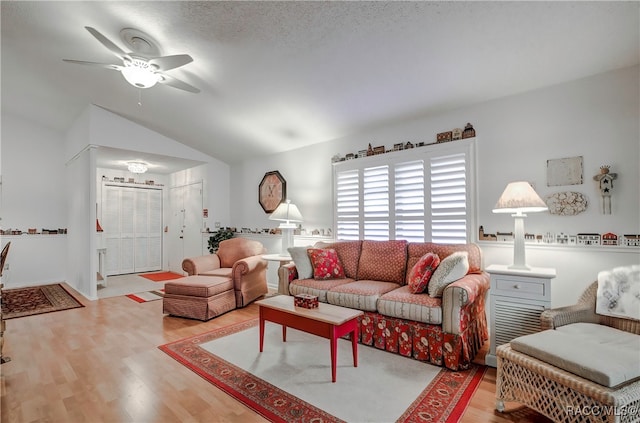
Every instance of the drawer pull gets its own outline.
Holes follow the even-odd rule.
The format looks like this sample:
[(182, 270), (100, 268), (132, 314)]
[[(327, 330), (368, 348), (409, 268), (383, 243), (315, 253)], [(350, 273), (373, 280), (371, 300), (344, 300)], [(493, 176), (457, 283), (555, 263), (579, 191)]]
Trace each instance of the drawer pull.
[(517, 285), (514, 285), (515, 290), (516, 289), (520, 289), (521, 288), (520, 284), (515, 284)]

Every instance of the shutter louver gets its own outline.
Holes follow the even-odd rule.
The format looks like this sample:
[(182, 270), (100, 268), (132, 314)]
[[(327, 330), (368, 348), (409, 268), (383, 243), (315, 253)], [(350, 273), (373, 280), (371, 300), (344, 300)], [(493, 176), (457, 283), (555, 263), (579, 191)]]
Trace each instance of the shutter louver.
[(359, 173), (357, 169), (337, 173), (336, 184), (336, 208), (337, 220), (336, 235), (338, 239), (349, 240), (356, 240), (360, 239), (359, 221), (360, 213), (360, 192)]
[(415, 161), (398, 163), (394, 168), (395, 182), (395, 239), (404, 239), (410, 242), (424, 242), (425, 195), (424, 176), (424, 160), (417, 160)]
[(466, 155), (461, 153), (451, 155), (432, 158), (430, 164), (431, 188), (431, 234), (432, 242), (441, 243), (467, 243), (467, 200)]
[(389, 165), (365, 168), (363, 174), (363, 190), (364, 220), (364, 239), (379, 240), (389, 240)]

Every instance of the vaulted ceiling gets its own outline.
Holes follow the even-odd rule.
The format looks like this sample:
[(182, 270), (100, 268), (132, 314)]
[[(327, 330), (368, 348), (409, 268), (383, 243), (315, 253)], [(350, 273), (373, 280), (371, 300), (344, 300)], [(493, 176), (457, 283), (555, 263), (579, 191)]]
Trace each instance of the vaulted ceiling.
[[(543, 87), (639, 63), (640, 2), (293, 2), (143, 1), (34, 2), (1, 1), (1, 110), (65, 131), (88, 104), (95, 104), (228, 163), (250, 157), (281, 152), (415, 117)], [(117, 71), (65, 63), (62, 58), (118, 64), (117, 59), (83, 27), (91, 26), (124, 50), (128, 50), (119, 33), (124, 28), (135, 28), (148, 34), (159, 44), (162, 55), (189, 54), (194, 62), (165, 72), (200, 89), (197, 95), (161, 84), (141, 90), (129, 85)]]

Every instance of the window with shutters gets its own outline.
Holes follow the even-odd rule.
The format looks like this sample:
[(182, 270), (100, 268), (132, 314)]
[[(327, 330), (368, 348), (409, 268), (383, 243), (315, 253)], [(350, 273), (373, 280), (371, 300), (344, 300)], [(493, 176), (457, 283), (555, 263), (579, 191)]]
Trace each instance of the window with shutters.
[(475, 225), (475, 180), (473, 176), (475, 167), (475, 138), (442, 144), (438, 144), (335, 163), (334, 168), (334, 225), (337, 239), (346, 240), (365, 239), (376, 240), (403, 239), (414, 242), (463, 243), (472, 241), (472, 229)]

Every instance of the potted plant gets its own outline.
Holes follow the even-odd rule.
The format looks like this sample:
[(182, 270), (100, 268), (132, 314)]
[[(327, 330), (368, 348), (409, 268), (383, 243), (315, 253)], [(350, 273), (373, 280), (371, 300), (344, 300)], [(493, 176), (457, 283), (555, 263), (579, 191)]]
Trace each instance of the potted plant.
[(234, 232), (227, 228), (228, 229), (220, 229), (211, 236), (208, 241), (208, 249), (211, 254), (214, 254), (218, 250), (220, 242), (234, 237)]

